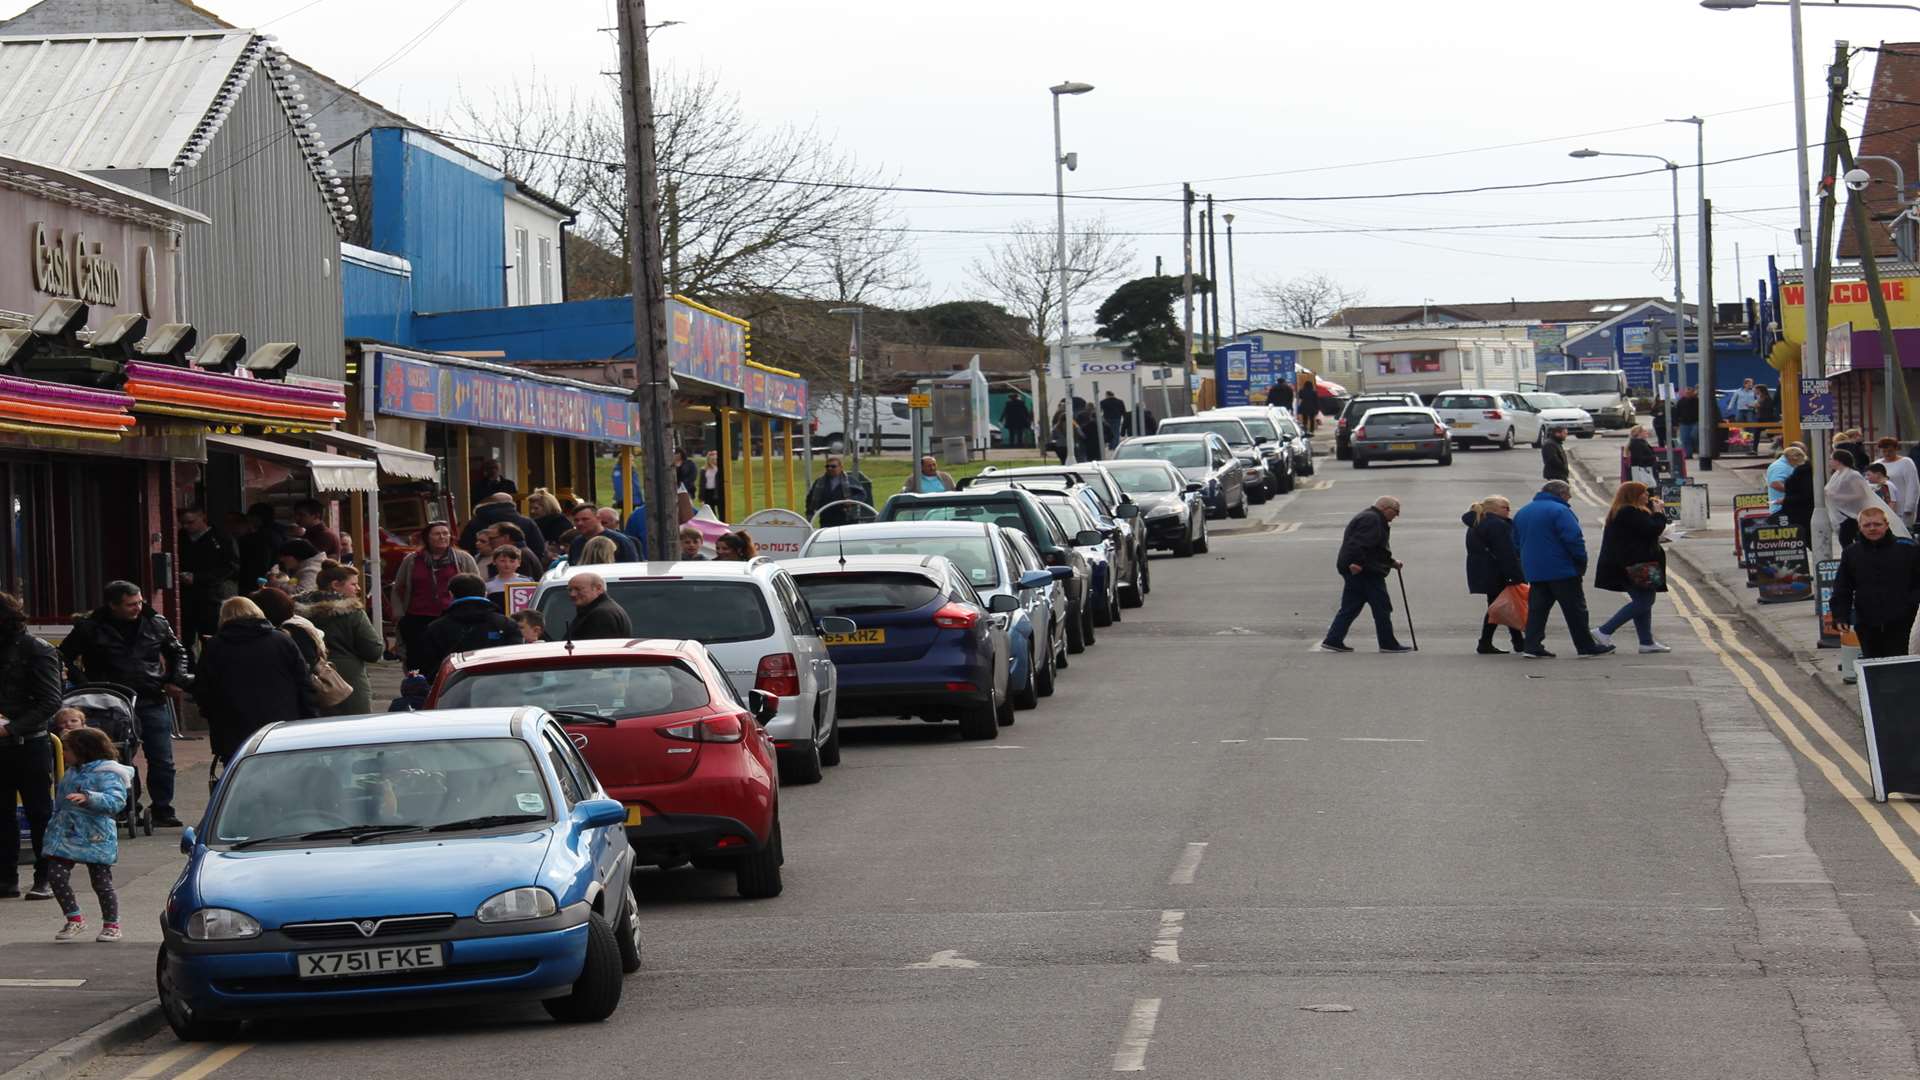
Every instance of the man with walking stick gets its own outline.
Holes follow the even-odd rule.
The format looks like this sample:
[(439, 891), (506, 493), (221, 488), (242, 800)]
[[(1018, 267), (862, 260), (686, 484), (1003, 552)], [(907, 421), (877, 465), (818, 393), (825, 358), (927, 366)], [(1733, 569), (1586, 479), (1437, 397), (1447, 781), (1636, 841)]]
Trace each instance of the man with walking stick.
[(1390, 550), (1390, 524), (1400, 513), (1400, 501), (1387, 495), (1356, 515), (1347, 525), (1335, 565), (1344, 583), (1341, 605), (1317, 651), (1346, 654), (1355, 651), (1344, 643), (1347, 631), (1364, 606), (1372, 609), (1379, 648), (1382, 653), (1408, 653), (1414, 649), (1397, 641), (1391, 618), (1392, 604), (1385, 582), (1388, 574), (1402, 567)]

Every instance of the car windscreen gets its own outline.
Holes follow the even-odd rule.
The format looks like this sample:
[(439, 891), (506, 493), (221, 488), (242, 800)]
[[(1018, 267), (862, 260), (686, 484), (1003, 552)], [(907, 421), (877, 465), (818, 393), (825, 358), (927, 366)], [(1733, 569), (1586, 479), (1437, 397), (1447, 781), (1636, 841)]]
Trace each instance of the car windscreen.
[(1558, 394), (1610, 394), (1620, 392), (1620, 376), (1613, 372), (1567, 372), (1546, 374), (1544, 380), (1547, 389)]
[(1210, 463), (1210, 456), (1206, 442), (1200, 440), (1182, 440), (1169, 442), (1135, 443), (1122, 443), (1115, 451), (1116, 457), (1123, 460), (1129, 458), (1164, 460), (1180, 468), (1207, 468)]
[(1482, 394), (1442, 394), (1432, 403), (1435, 409), (1472, 410), (1484, 410), (1496, 408), (1497, 404), (1491, 396)]
[(1164, 493), (1172, 492), (1178, 489), (1175, 478), (1162, 468), (1151, 466), (1139, 466), (1129, 467), (1117, 462), (1108, 463), (1108, 470), (1114, 477), (1123, 491), (1129, 494)]
[(584, 711), (611, 718), (645, 717), (679, 712), (709, 704), (707, 685), (696, 673), (677, 663), (618, 664), (603, 661), (517, 670), (471, 669), (455, 673), (436, 699), (435, 708), (538, 706), (546, 709)]
[[(774, 627), (759, 584), (743, 581), (660, 578), (607, 582), (607, 594), (628, 613), (634, 638), (687, 638), (709, 644), (758, 639), (771, 636)], [(544, 591), (538, 604), (550, 640), (563, 640), (576, 611), (565, 590), (555, 586)]]
[(1522, 395), (1530, 404), (1539, 409), (1570, 409), (1575, 407), (1567, 398), (1557, 393), (1529, 393)]
[(809, 556), (826, 557), (865, 555), (899, 555), (944, 556), (958, 566), (976, 588), (992, 588), (1001, 583), (986, 533), (982, 532), (967, 536), (897, 537), (862, 536), (846, 538), (844, 542), (837, 538), (825, 538), (812, 542), (806, 551)]
[(1241, 421), (1256, 439), (1262, 438), (1277, 439), (1278, 433), (1272, 423), (1264, 418), (1252, 417), (1241, 417)]
[(1064, 528), (1070, 535), (1093, 527), (1080, 508), (1069, 500), (1050, 500), (1043, 500)]
[(1356, 420), (1370, 410), (1395, 406), (1403, 406), (1408, 403), (1402, 398), (1355, 398), (1350, 401), (1345, 411), (1345, 415)]
[[(529, 747), (515, 738), (466, 738), (288, 750), (243, 756), (223, 779), (217, 815), (206, 838), (213, 844), (264, 843), (283, 838), (290, 842), (351, 842), (354, 833), (381, 826), (409, 826), (453, 832), (466, 828), (462, 823), (498, 816), (524, 817), (529, 825), (552, 819), (547, 788)], [(301, 840), (305, 833), (335, 833)]]
[(1239, 420), (1217, 420), (1183, 419), (1163, 422), (1159, 431), (1164, 434), (1202, 432), (1218, 434), (1232, 446), (1249, 446), (1249, 437), (1244, 425)]
[(910, 611), (925, 607), (943, 594), (943, 590), (937, 583), (919, 574), (903, 572), (856, 572), (797, 574), (794, 580), (816, 616), (854, 617), (858, 615)]

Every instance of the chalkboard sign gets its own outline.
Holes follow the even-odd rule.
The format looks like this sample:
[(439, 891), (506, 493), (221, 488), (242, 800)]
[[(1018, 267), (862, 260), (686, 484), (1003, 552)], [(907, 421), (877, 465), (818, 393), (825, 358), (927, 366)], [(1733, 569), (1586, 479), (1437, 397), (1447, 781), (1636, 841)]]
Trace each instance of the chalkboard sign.
[(1890, 791), (1920, 796), (1920, 717), (1916, 703), (1920, 701), (1920, 657), (1908, 656), (1859, 661), (1856, 665), (1875, 801), (1885, 802)]

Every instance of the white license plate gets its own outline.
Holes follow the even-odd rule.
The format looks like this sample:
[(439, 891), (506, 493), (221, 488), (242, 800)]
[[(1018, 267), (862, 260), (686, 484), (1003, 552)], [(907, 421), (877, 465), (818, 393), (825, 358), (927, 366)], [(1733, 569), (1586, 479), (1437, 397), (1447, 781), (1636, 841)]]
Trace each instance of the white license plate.
[(303, 978), (335, 978), (363, 976), (439, 968), (444, 966), (443, 945), (427, 944), (298, 954), (298, 975)]

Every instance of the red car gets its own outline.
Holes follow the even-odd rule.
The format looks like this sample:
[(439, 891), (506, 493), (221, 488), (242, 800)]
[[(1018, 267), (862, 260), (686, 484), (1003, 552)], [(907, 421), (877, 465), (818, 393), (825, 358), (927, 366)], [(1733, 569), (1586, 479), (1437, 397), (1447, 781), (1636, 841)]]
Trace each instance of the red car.
[(628, 807), (627, 834), (639, 865), (732, 870), (741, 896), (758, 899), (780, 894), (783, 857), (777, 802), (778, 777), (774, 747), (761, 728), (777, 707), (778, 699), (757, 689), (740, 703), (719, 664), (699, 641), (665, 639), (532, 644), (457, 654), (443, 666), (428, 706), (450, 708), (527, 704), (542, 707), (562, 723), (610, 794)]

